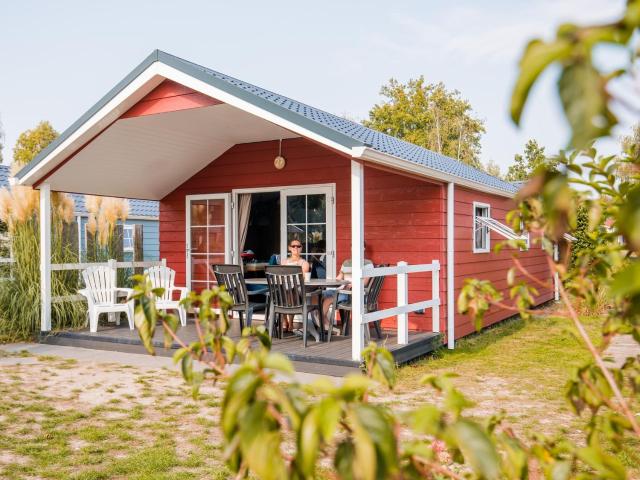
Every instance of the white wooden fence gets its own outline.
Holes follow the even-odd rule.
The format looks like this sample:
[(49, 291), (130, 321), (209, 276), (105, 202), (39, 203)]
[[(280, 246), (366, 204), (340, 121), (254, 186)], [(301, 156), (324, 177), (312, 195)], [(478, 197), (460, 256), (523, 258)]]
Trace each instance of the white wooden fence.
[[(408, 314), (412, 312), (423, 311), (430, 308), (432, 313), (432, 332), (440, 332), (440, 317), (439, 313), (440, 301), (440, 293), (439, 280), (440, 264), (438, 260), (434, 260), (429, 264), (410, 265), (405, 261), (398, 262), (397, 266), (383, 267), (365, 267), (362, 271), (362, 278), (397, 275), (397, 306), (364, 314), (362, 320), (362, 325), (393, 316), (397, 316), (398, 344), (409, 344), (408, 325)], [(408, 293), (409, 289), (408, 274), (421, 272), (431, 272), (432, 299), (408, 304)], [(354, 324), (353, 333), (358, 331)]]
[[(115, 259), (111, 259), (106, 262), (97, 262), (51, 264), (51, 271), (71, 271), (76, 270), (80, 271), (93, 266), (106, 266), (116, 270), (119, 269), (142, 268), (147, 268), (155, 266), (166, 266), (166, 258), (159, 261), (116, 261)], [(81, 295), (68, 295), (66, 296), (55, 296), (50, 299), (52, 303), (56, 303), (68, 301), (82, 301), (86, 299)]]

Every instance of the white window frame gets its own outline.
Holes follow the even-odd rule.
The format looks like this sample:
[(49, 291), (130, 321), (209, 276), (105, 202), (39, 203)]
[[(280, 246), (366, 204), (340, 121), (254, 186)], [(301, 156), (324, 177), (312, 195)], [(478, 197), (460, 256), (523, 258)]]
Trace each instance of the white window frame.
[[(190, 202), (193, 200), (224, 200), (225, 249), (225, 263), (230, 263), (232, 258), (231, 245), (232, 240), (231, 235), (232, 222), (231, 219), (231, 193), (214, 193), (210, 194), (185, 195), (185, 234), (186, 238), (185, 253), (186, 286), (189, 291), (193, 289), (191, 274), (191, 215)], [(198, 281), (198, 283), (207, 283), (203, 281)]]
[[(131, 224), (123, 224), (123, 252), (128, 252), (133, 253), (135, 249), (135, 225)], [(125, 232), (128, 230), (131, 231), (131, 247), (126, 247), (125, 244), (125, 240), (126, 236)]]
[(472, 245), (473, 253), (489, 253), (491, 249), (490, 246), (490, 229), (486, 228), (486, 248), (476, 248), (476, 233), (477, 229), (476, 222), (476, 208), (487, 208), (487, 217), (491, 218), (491, 205), (487, 203), (477, 202), (473, 202), (472, 207)]
[(280, 202), (281, 234), (280, 256), (285, 258), (288, 253), (286, 239), (286, 204), (285, 200), (287, 195), (298, 194), (303, 194), (324, 193), (328, 195), (327, 200), (327, 260), (326, 264), (327, 272), (327, 278), (335, 278), (336, 274), (336, 206), (335, 202), (336, 188), (336, 183), (327, 183), (323, 184), (315, 184), (249, 188), (237, 189), (232, 190), (233, 207), (232, 222), (233, 220), (232, 235), (232, 240), (234, 248), (232, 259), (234, 263), (240, 263), (240, 253), (236, 247), (239, 243), (238, 234), (238, 227), (239, 223), (238, 214), (238, 209), (234, 207), (238, 204), (238, 194), (249, 193), (279, 192), (281, 198)]

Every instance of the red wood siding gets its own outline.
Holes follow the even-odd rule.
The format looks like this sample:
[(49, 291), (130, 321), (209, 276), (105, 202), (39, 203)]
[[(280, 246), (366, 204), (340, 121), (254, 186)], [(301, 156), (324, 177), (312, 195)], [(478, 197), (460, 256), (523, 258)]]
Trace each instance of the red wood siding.
[[(444, 225), (445, 207), (444, 186), (371, 168), (365, 168), (365, 237), (367, 245), (367, 256), (377, 264), (389, 264), (394, 265), (399, 261), (405, 261), (411, 264), (425, 264), (437, 259), (441, 263), (440, 280), (440, 298), (446, 300), (446, 286), (444, 272), (444, 251), (446, 243)], [(432, 299), (431, 273), (410, 274), (408, 279), (410, 303)], [(388, 276), (385, 280), (384, 288), (380, 298), (381, 308), (389, 308), (397, 305), (396, 277)], [(422, 314), (409, 314), (409, 329), (414, 330), (430, 330), (432, 323), (431, 309)], [(446, 318), (446, 307), (441, 307), (440, 312), (441, 332)], [(396, 326), (396, 318), (383, 320), (383, 325), (390, 328)]]
[[(513, 265), (511, 258), (514, 249), (505, 249), (497, 254), (493, 252), (493, 247), (504, 239), (495, 233), (490, 233), (491, 252), (487, 253), (473, 253), (473, 202), (490, 204), (491, 217), (505, 224), (507, 212), (514, 208), (514, 202), (510, 199), (480, 192), (456, 187), (455, 192), (455, 298), (457, 299), (466, 278), (475, 278), (491, 281), (503, 293), (506, 303), (510, 303), (506, 278), (507, 272)], [(522, 264), (540, 279), (549, 282), (549, 288), (545, 289), (538, 288), (540, 294), (537, 304), (553, 299), (553, 291), (551, 274), (546, 262), (545, 254), (539, 245), (533, 245), (528, 251), (519, 253)], [(455, 337), (459, 338), (475, 331), (471, 317), (456, 313), (455, 322)], [(513, 312), (503, 309), (492, 308), (486, 316), (485, 325), (489, 325), (514, 315)], [(519, 274), (516, 279), (524, 279)]]
[[(287, 159), (287, 166), (280, 172), (273, 167), (273, 160), (279, 150), (277, 141), (235, 145), (160, 202), (160, 253), (177, 272), (179, 284), (185, 284), (185, 196), (189, 194), (224, 193), (234, 189), (336, 183), (336, 268), (350, 255), (350, 160), (335, 152), (306, 139), (292, 139), (283, 141), (283, 154)], [(396, 264), (400, 260), (411, 264), (428, 263), (435, 259), (441, 262), (440, 289), (441, 304), (440, 313), (441, 331), (446, 331), (446, 185), (427, 182), (367, 166), (365, 170), (365, 238), (368, 246), (367, 257), (378, 263)], [(472, 203), (476, 201), (490, 204), (492, 217), (504, 223), (506, 213), (513, 207), (510, 199), (456, 187), (455, 198), (455, 296), (456, 300), (465, 279), (472, 277), (494, 281), (507, 297), (506, 272), (512, 266), (509, 251), (473, 254), (472, 249)], [(409, 278), (409, 302), (431, 299), (431, 274), (411, 274)], [(521, 254), (522, 262), (543, 279), (551, 279), (543, 253), (538, 245)], [(382, 309), (396, 305), (396, 282), (394, 277), (387, 277), (381, 300)], [(431, 311), (422, 315), (410, 314), (410, 329), (428, 331), (431, 327)], [(473, 332), (474, 328), (469, 317), (456, 314), (456, 338)], [(487, 325), (511, 316), (513, 312), (495, 309), (487, 315)], [(540, 302), (551, 299), (554, 291), (550, 288), (541, 292)], [(496, 234), (491, 234), (492, 247), (500, 240)], [(387, 327), (395, 326), (395, 319), (388, 319), (384, 322)]]
[[(185, 284), (185, 196), (190, 194), (223, 193), (239, 188), (251, 188), (330, 183), (336, 184), (336, 268), (340, 268), (341, 263), (350, 256), (350, 160), (313, 142), (302, 139), (283, 140), (283, 154), (287, 160), (286, 168), (280, 172), (273, 167), (273, 160), (279, 149), (276, 141), (236, 145), (230, 149), (166, 197), (160, 203), (160, 254), (177, 273), (179, 284)], [(443, 224), (445, 199), (442, 186), (371, 168), (365, 168), (365, 237), (368, 248), (367, 256), (377, 263), (396, 263), (402, 260), (412, 263), (430, 263), (434, 258), (444, 262), (443, 254), (445, 241)], [(411, 274), (409, 278), (410, 302), (431, 299), (431, 279), (428, 275)], [(382, 307), (395, 306), (396, 298), (395, 278), (388, 277), (381, 297)], [(428, 312), (424, 315), (410, 315), (410, 329), (430, 329), (432, 316)], [(441, 284), (441, 297), (445, 296), (445, 283), (442, 275)], [(395, 325), (395, 320), (389, 319), (385, 325)], [(445, 310), (441, 308), (441, 322), (445, 317)]]
[[(241, 144), (235, 145), (171, 193), (160, 202), (160, 254), (177, 273), (177, 282), (185, 285), (185, 196), (192, 194), (227, 193), (239, 188), (253, 188), (328, 183), (336, 183), (336, 225), (349, 225), (350, 176), (349, 161), (342, 157), (309, 141), (299, 139), (283, 140), (282, 154), (287, 158), (287, 166), (279, 172), (273, 165), (273, 160), (278, 154), (278, 141)], [(349, 233), (338, 228), (336, 233), (338, 253), (349, 243)]]
[(165, 80), (135, 105), (122, 115), (121, 118), (129, 118), (168, 112), (221, 104), (222, 102), (195, 91), (187, 87), (170, 80)]

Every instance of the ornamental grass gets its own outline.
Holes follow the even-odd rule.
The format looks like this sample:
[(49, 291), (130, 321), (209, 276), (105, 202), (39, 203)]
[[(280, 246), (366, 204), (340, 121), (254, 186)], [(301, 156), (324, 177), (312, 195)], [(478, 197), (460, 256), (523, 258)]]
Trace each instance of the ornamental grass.
[[(14, 260), (9, 276), (0, 280), (0, 340), (7, 341), (25, 340), (34, 338), (40, 330), (40, 273), (39, 264), (40, 256), (39, 233), (39, 193), (31, 188), (22, 186), (0, 189), (0, 218), (7, 226), (11, 244), (11, 253)], [(51, 241), (52, 263), (73, 263), (78, 261), (77, 244), (75, 240), (77, 231), (74, 222), (74, 205), (71, 197), (62, 193), (53, 193), (52, 198), (52, 236)], [(84, 324), (86, 307), (83, 302), (60, 301), (52, 303), (52, 326), (54, 330), (73, 328), (78, 328)], [(79, 277), (77, 271), (64, 271), (52, 273), (51, 285), (53, 297), (63, 297), (76, 294), (79, 287)]]

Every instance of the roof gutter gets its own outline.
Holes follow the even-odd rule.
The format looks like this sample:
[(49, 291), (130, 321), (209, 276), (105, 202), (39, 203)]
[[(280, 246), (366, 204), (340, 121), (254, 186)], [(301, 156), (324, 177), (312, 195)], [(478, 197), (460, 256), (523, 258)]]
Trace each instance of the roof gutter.
[(388, 154), (381, 152), (370, 147), (352, 147), (351, 150), (353, 158), (367, 161), (392, 167), (402, 171), (426, 177), (448, 183), (455, 183), (456, 185), (508, 198), (513, 198), (515, 193), (506, 191), (480, 183), (449, 174)]

